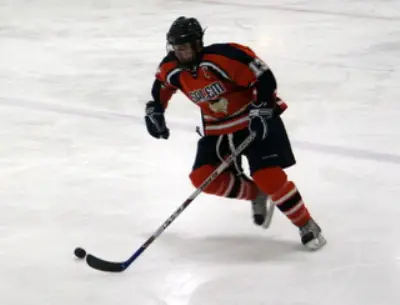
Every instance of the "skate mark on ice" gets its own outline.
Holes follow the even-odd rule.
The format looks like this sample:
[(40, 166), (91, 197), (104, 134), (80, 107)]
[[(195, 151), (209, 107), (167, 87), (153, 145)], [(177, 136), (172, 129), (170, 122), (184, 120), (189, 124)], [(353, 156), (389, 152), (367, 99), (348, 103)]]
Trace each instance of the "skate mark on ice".
[[(144, 123), (144, 119), (140, 116), (129, 114), (118, 113), (100, 110), (72, 108), (61, 105), (54, 105), (21, 99), (15, 98), (8, 98), (0, 97), (0, 105), (6, 106), (19, 107), (33, 110), (54, 112), (60, 114), (72, 115), (87, 118), (99, 119), (108, 121), (117, 120), (126, 120), (135, 123)], [(387, 163), (400, 164), (400, 155), (386, 153), (354, 148), (324, 144), (315, 143), (304, 141), (292, 140), (293, 145), (299, 149), (347, 157), (383, 162)], [(189, 131), (195, 133), (195, 126), (184, 122), (174, 122), (172, 121), (168, 124), (173, 128)]]
[(293, 145), (300, 149), (304, 150), (308, 150), (318, 152), (329, 154), (338, 155), (360, 159), (370, 160), (383, 162), (388, 163), (400, 164), (400, 155), (370, 151), (368, 150), (352, 148), (347, 147), (330, 145), (326, 144), (321, 144), (304, 141), (300, 141), (292, 140)]
[(227, 2), (215, 0), (199, 0), (195, 2), (214, 5), (226, 6), (230, 6), (253, 9), (260, 9), (280, 11), (284, 11), (302, 13), (315, 14), (320, 15), (335, 16), (351, 18), (366, 19), (374, 20), (391, 21), (400, 21), (400, 17), (394, 16), (382, 16), (363, 14), (347, 12), (334, 11), (318, 9), (311, 9), (307, 8), (283, 6), (279, 5), (259, 4)]

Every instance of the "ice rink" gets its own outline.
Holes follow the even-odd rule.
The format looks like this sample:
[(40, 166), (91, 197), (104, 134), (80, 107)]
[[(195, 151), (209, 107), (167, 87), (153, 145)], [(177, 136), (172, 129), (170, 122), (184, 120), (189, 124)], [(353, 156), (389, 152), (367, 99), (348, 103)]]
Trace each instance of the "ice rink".
[[(358, 0), (203, 0), (141, 0), (0, 0), (0, 305), (7, 305), (294, 305), (400, 305), (400, 0)], [(277, 210), (269, 231), (253, 226), (249, 203), (201, 195), (126, 272), (119, 274), (100, 273), (74, 258), (73, 249), (80, 245), (92, 253), (109, 260), (126, 260), (194, 190), (188, 178), (194, 157), (198, 137), (194, 130), (200, 123), (198, 108), (180, 94), (175, 95), (167, 112), (167, 122), (172, 134), (168, 141), (155, 140), (148, 135), (143, 122), (144, 104), (151, 98), (150, 91), (157, 65), (165, 54), (165, 33), (179, 15), (196, 16), (206, 29), (205, 43), (236, 42), (250, 46), (267, 62), (277, 77), (279, 94), (290, 105), (284, 117), (298, 163), (287, 172), (298, 186), (313, 216), (322, 227), (329, 244), (319, 252), (309, 253), (301, 247), (297, 229)]]

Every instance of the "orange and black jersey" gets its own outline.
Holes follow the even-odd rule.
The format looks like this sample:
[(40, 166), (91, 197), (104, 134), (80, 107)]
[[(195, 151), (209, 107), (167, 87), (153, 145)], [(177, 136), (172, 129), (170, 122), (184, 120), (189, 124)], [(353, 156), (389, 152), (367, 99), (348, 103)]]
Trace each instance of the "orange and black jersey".
[(189, 99), (201, 108), (204, 130), (206, 135), (214, 135), (231, 133), (244, 128), (248, 126), (248, 105), (254, 101), (266, 102), (272, 107), (276, 107), (276, 81), (272, 72), (264, 62), (258, 58), (250, 48), (239, 44), (231, 43), (215, 44), (205, 47), (202, 52), (196, 71), (191, 71), (182, 68), (173, 53), (169, 53), (160, 64), (156, 73), (156, 79), (153, 85), (152, 94), (155, 101), (161, 103), (165, 109), (171, 97), (177, 90), (181, 90)]

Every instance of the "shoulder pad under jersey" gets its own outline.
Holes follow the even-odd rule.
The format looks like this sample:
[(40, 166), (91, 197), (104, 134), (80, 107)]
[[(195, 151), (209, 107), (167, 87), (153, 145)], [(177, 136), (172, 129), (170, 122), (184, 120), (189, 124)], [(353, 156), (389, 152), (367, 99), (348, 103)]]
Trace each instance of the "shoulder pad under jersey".
[(254, 52), (248, 47), (237, 43), (221, 43), (217, 44), (213, 44), (208, 46), (204, 48), (204, 54), (213, 54), (223, 56), (232, 60), (235, 60), (247, 65), (248, 64), (253, 61), (256, 56)]
[(174, 83), (171, 78), (178, 72), (182, 71), (181, 70), (178, 66), (179, 65), (178, 61), (173, 53), (174, 52), (169, 52), (167, 56), (164, 57), (164, 58), (159, 65), (156, 72), (156, 78), (165, 84), (175, 86), (177, 86), (172, 83)]
[(220, 44), (215, 44), (208, 46), (204, 49), (201, 65), (208, 66), (216, 71), (225, 78), (232, 81), (241, 86), (247, 87), (251, 86), (256, 82), (258, 77), (268, 69), (267, 67), (256, 55), (249, 47), (235, 43), (222, 43)]

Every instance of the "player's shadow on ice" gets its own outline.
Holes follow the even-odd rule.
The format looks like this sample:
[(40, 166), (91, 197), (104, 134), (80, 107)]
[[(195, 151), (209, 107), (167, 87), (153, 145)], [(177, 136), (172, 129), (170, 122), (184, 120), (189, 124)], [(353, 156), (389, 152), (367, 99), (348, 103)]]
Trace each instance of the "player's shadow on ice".
[(210, 262), (236, 263), (241, 262), (263, 262), (275, 260), (282, 261), (285, 256), (304, 251), (299, 242), (279, 239), (271, 237), (247, 235), (232, 235), (197, 237), (187, 237), (177, 234), (164, 232), (163, 236), (159, 238), (158, 242), (162, 244), (162, 248), (171, 260), (177, 259), (184, 260)]

